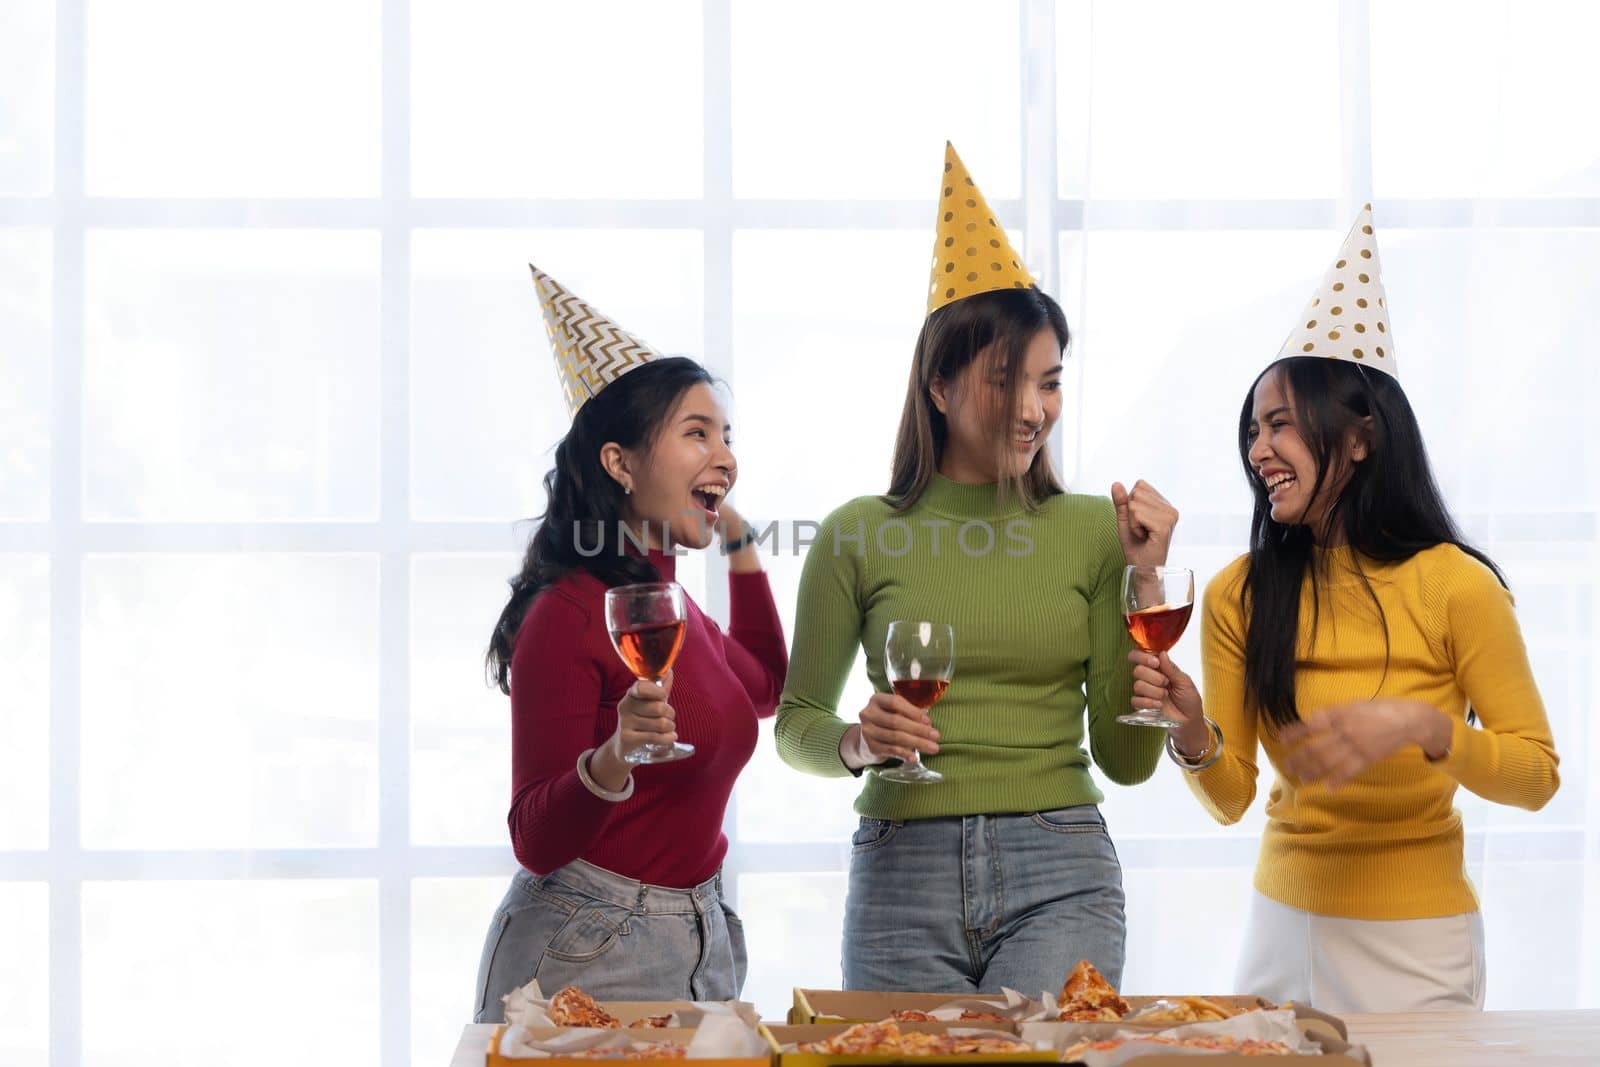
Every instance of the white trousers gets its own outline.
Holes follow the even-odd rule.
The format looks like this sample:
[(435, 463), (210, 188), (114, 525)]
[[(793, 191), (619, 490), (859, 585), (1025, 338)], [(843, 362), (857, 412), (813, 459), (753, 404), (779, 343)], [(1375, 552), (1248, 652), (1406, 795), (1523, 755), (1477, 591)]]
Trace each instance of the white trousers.
[(1485, 991), (1484, 928), (1480, 911), (1439, 918), (1389, 921), (1360, 920), (1317, 915), (1289, 907), (1255, 891), (1235, 985), (1240, 993), (1266, 997), (1274, 1002), (1297, 1001), (1331, 1013), (1409, 1012), (1482, 1009)]

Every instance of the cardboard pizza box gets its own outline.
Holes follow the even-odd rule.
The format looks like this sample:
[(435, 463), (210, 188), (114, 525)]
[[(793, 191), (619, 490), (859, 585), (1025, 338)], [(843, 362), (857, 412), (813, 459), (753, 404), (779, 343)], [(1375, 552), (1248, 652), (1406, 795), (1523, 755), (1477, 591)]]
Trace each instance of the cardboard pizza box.
[[(1056, 1063), (1060, 1054), (1055, 1049), (1041, 1049), (1015, 1053), (986, 1053), (967, 1055), (933, 1056), (896, 1053), (847, 1055), (786, 1051), (784, 1046), (826, 1039), (847, 1030), (854, 1024), (833, 1023), (765, 1027), (774, 1051), (776, 1067), (849, 1067), (853, 1065), (880, 1067), (897, 1064), (935, 1066), (943, 1064), (957, 1065), (1031, 1063)], [(957, 1025), (929, 1022), (909, 1022), (896, 1024), (901, 1031), (940, 1034), (952, 1031), (989, 1030), (1015, 1036), (1015, 1025), (1008, 1023), (981, 1026)]]
[[(485, 1067), (595, 1067), (618, 1059), (573, 1056), (509, 1057), (501, 1054), (501, 1042), (506, 1026), (496, 1026), (486, 1049)], [(630, 1058), (622, 1062), (638, 1063), (660, 1067), (671, 1064), (679, 1067), (690, 1062), (696, 1067), (772, 1067), (771, 1056), (764, 1055), (757, 1057), (700, 1058), (691, 1061), (675, 1056)], [(696, 1031), (687, 1027), (612, 1031), (607, 1032), (626, 1034), (632, 1041), (643, 1044), (686, 1047), (694, 1038)], [(529, 1035), (536, 1039), (547, 1039), (571, 1033), (574, 1028), (554, 1027), (529, 1028)], [(659, 1010), (642, 1014), (666, 1014)]]

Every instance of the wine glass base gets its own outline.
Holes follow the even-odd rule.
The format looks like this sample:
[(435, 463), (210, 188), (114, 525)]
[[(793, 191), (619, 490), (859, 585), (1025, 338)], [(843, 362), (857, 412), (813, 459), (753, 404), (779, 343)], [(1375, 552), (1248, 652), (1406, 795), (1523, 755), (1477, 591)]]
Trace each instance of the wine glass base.
[(690, 757), (695, 753), (694, 746), (680, 741), (670, 745), (661, 745), (655, 744), (642, 746), (624, 755), (624, 762), (637, 765), (665, 763), (672, 762)]
[(1174, 729), (1185, 725), (1182, 721), (1169, 718), (1159, 710), (1134, 711), (1117, 717), (1116, 721), (1123, 724), (1145, 726), (1166, 729)]
[(930, 770), (920, 763), (909, 763), (879, 770), (875, 773), (883, 780), (905, 784), (930, 784), (943, 781), (945, 776), (935, 771)]

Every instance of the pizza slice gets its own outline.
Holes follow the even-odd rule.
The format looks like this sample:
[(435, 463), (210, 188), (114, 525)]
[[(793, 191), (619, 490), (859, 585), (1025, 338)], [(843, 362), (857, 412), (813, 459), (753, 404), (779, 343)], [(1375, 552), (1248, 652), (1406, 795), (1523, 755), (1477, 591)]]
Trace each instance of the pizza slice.
[(657, 1044), (636, 1044), (625, 1048), (598, 1048), (567, 1053), (563, 1054), (569, 1058), (634, 1060), (677, 1059), (686, 1058), (687, 1051), (686, 1046)]
[(673, 1017), (671, 1013), (659, 1015), (642, 1017), (629, 1024), (629, 1028), (666, 1028), (671, 1026)]
[(798, 1051), (836, 1055), (847, 1055), (895, 1052), (900, 1051), (901, 1033), (895, 1022), (891, 1020), (855, 1025), (829, 1038), (820, 1041), (805, 1043), (798, 1046)]
[(1153, 1034), (1147, 1036), (1100, 1040), (1084, 1040), (1066, 1049), (1061, 1058), (1063, 1063), (1070, 1063), (1081, 1059), (1086, 1052), (1093, 1051), (1107, 1052), (1116, 1050), (1131, 1042), (1136, 1042), (1219, 1053), (1230, 1053), (1248, 1056), (1290, 1056), (1295, 1054), (1293, 1049), (1281, 1042), (1268, 1040), (1234, 1038), (1222, 1036), (1197, 1036), (1186, 1038), (1177, 1038)]
[(552, 1025), (566, 1027), (579, 1027), (613, 1029), (621, 1028), (619, 1020), (600, 1008), (593, 998), (576, 987), (571, 986), (561, 989), (550, 1001), (548, 1012)]
[(1063, 1021), (1116, 1021), (1128, 1013), (1129, 1006), (1089, 960), (1081, 960), (1068, 975), (1061, 992), (1059, 1019)]
[(990, 1055), (1007, 1054), (1032, 1051), (1031, 1047), (1025, 1042), (1002, 1034), (978, 1034), (974, 1035), (948, 1035), (949, 1053), (960, 1055)]

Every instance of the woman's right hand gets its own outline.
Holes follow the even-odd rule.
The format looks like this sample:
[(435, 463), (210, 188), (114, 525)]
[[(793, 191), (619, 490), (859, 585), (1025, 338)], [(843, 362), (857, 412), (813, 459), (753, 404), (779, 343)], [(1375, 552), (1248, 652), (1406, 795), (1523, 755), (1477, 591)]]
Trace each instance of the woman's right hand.
[(939, 731), (934, 727), (927, 712), (894, 693), (874, 693), (859, 715), (861, 734), (871, 752), (880, 760), (893, 758), (911, 762), (915, 752), (937, 754)]
[(1129, 652), (1129, 660), (1133, 667), (1133, 706), (1135, 710), (1159, 708), (1167, 717), (1184, 724), (1173, 729), (1173, 743), (1183, 753), (1202, 754), (1211, 743), (1210, 731), (1204, 720), (1202, 697), (1192, 678), (1176, 666), (1165, 653), (1155, 654), (1135, 649)]
[(674, 673), (669, 670), (659, 683), (645, 680), (637, 680), (619, 702), (617, 708), (617, 727), (607, 744), (612, 754), (619, 759), (646, 744), (673, 744), (677, 739), (675, 728), (675, 712), (669, 702)]

